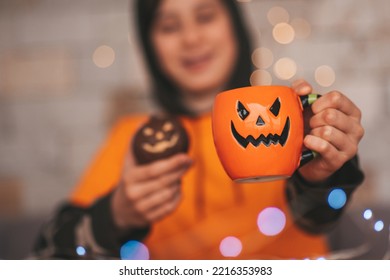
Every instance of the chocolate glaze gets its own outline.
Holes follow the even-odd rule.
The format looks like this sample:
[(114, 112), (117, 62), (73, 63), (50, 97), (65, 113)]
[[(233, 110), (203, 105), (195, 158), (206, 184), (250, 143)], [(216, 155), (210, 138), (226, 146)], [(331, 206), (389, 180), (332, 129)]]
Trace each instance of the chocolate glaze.
[(145, 164), (157, 160), (166, 158), (178, 153), (187, 152), (189, 147), (189, 141), (187, 133), (185, 129), (182, 125), (179, 120), (171, 116), (163, 115), (165, 116), (156, 115), (152, 115), (146, 123), (140, 127), (134, 136), (132, 143), (132, 147), (134, 155), (138, 164)]

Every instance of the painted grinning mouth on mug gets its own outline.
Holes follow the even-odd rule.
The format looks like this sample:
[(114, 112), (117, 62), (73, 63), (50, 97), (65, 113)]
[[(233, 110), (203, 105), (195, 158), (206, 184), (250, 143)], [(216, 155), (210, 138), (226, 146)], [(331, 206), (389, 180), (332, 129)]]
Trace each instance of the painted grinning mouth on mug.
[(242, 147), (246, 148), (249, 144), (250, 142), (253, 146), (257, 147), (261, 144), (263, 144), (268, 147), (272, 144), (275, 145), (279, 144), (282, 146), (284, 146), (287, 140), (289, 134), (290, 128), (290, 121), (289, 117), (287, 117), (286, 122), (283, 129), (281, 134), (280, 135), (271, 133), (266, 136), (262, 134), (259, 137), (255, 138), (251, 135), (244, 137), (238, 133), (234, 125), (233, 121), (231, 121), (231, 130), (233, 135), (235, 139)]

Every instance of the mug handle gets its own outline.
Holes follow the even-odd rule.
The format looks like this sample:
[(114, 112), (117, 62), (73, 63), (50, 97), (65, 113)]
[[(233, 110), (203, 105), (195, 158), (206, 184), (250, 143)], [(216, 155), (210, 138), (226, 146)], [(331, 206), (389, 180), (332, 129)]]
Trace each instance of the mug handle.
[[(299, 98), (303, 109), (310, 107), (317, 99), (321, 97), (321, 95), (317, 94), (307, 94), (309, 95), (299, 96)], [(301, 167), (307, 163), (312, 160), (319, 154), (314, 151), (310, 150), (304, 150), (301, 155), (299, 165), (299, 167)]]

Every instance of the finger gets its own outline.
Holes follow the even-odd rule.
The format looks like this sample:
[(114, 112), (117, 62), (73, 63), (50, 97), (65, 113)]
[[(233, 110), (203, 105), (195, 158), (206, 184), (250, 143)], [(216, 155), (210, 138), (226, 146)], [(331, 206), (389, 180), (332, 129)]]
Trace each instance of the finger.
[(173, 199), (166, 203), (156, 208), (149, 212), (147, 216), (149, 221), (154, 222), (160, 220), (169, 214), (170, 214), (176, 210), (181, 200), (181, 194), (176, 194)]
[(322, 169), (329, 171), (329, 173), (333, 173), (334, 171), (338, 169), (349, 159), (347, 155), (338, 151), (335, 146), (323, 139), (319, 137), (311, 135), (307, 135), (304, 139), (304, 144), (307, 148), (316, 152), (322, 155), (320, 159), (323, 163)]
[(177, 154), (166, 159), (158, 160), (149, 164), (138, 166), (136, 172), (133, 172), (133, 181), (147, 181), (151, 179), (156, 178), (164, 174), (183, 168), (188, 168), (192, 163), (191, 158), (186, 154)]
[(332, 145), (340, 152), (347, 154), (351, 156), (355, 155), (357, 152), (357, 141), (356, 141), (341, 131), (331, 126), (323, 126), (313, 129), (311, 132), (311, 134), (320, 138), (328, 142)]
[(136, 166), (136, 163), (133, 152), (132, 153), (131, 149), (128, 149), (125, 155), (124, 170), (128, 170)]
[(331, 108), (336, 109), (342, 112), (347, 115), (352, 117), (360, 122), (361, 118), (361, 112), (359, 109), (351, 100), (341, 93), (337, 91), (333, 91), (324, 95), (312, 104), (312, 109), (315, 114), (327, 109)]
[(180, 181), (182, 177), (187, 171), (189, 167), (185, 166), (187, 167), (182, 167), (177, 170), (172, 171), (161, 176), (157, 178), (154, 178), (148, 181), (138, 182), (135, 184), (130, 184), (128, 187), (126, 186), (125, 194), (129, 201), (137, 201), (142, 199), (154, 193), (157, 193), (166, 188), (168, 188), (173, 184)]
[(301, 79), (294, 81), (292, 84), (292, 89), (299, 95), (306, 95), (311, 93), (313, 89), (312, 88), (312, 87), (308, 82), (303, 79)]
[(313, 129), (324, 126), (331, 126), (336, 128), (346, 134), (350, 135), (358, 141), (363, 137), (364, 131), (362, 127), (358, 121), (354, 119), (340, 111), (332, 108), (327, 109), (322, 111), (312, 116), (309, 123), (310, 127)]
[(136, 207), (138, 211), (147, 212), (153, 211), (158, 208), (159, 208), (168, 203), (172, 200), (179, 194), (180, 194), (180, 187), (181, 189), (180, 183), (176, 182), (176, 183), (169, 186), (157, 192), (155, 192), (145, 197), (135, 204), (135, 209)]

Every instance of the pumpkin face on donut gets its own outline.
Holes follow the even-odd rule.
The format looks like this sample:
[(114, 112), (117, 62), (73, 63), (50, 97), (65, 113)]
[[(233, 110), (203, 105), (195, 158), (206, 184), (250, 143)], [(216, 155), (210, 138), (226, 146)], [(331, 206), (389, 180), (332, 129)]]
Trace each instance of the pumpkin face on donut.
[(138, 164), (145, 164), (150, 162), (168, 157), (181, 152), (187, 152), (188, 150), (189, 142), (187, 132), (178, 120), (169, 116), (151, 116), (147, 122), (138, 130), (133, 139), (133, 152)]

